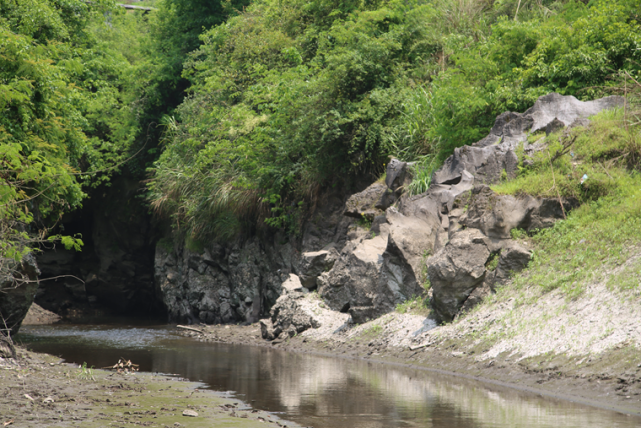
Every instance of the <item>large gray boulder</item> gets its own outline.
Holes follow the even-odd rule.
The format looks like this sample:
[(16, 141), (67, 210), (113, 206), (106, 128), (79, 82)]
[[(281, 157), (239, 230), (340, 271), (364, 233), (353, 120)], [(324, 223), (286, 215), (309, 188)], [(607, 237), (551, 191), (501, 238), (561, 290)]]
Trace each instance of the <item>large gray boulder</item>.
[(33, 302), (37, 290), (39, 285), (38, 280), (40, 273), (34, 256), (30, 253), (23, 257), (22, 261), (18, 263), (4, 260), (5, 265), (4, 276), (0, 278), (0, 324), (0, 329), (9, 328), (12, 336), (18, 333), (20, 326)]
[(463, 304), (477, 287), (483, 283), (486, 273), (486, 264), (490, 256), (492, 244), (489, 239), (478, 229), (465, 229), (455, 234), (451, 240), (437, 253), (427, 261), (428, 267), (428, 273), (433, 292), (432, 305), (440, 319), (449, 322), (454, 318)]
[(433, 254), (436, 241), (441, 229), (440, 223), (436, 217), (423, 218), (419, 217), (408, 217), (391, 208), (387, 210), (388, 236), (387, 245), (382, 256), (383, 262), (381, 268), (380, 282), (384, 285), (380, 288), (387, 294), (390, 305), (394, 306), (414, 296), (422, 296), (425, 292), (423, 285), (427, 279), (425, 262), (429, 255)]
[(310, 290), (317, 288), (317, 278), (323, 273), (331, 270), (339, 256), (338, 252), (334, 247), (330, 247), (329, 249), (311, 252), (302, 253), (300, 267), (300, 280), (303, 286)]
[(465, 227), (478, 229), (490, 238), (503, 239), (510, 239), (512, 229), (522, 229), (529, 232), (535, 230), (551, 227), (557, 220), (563, 218), (563, 210), (567, 212), (576, 206), (576, 201), (563, 201), (563, 209), (559, 200), (555, 198), (537, 198), (527, 195), (512, 196), (508, 195), (498, 195), (487, 186), (481, 185), (473, 188), (469, 195), (466, 212), (458, 218), (458, 222)]
[(376, 182), (371, 185), (361, 192), (351, 195), (345, 205), (344, 215), (359, 219), (365, 219), (371, 222), (377, 215), (381, 215), (383, 211), (376, 207), (378, 203), (386, 193), (387, 189), (385, 184)]
[(488, 184), (498, 182), (504, 177), (510, 178), (514, 176), (517, 170), (518, 161), (515, 152), (519, 145), (526, 143), (528, 134), (540, 131), (549, 131), (564, 126), (570, 126), (576, 123), (583, 123), (584, 119), (596, 114), (602, 110), (623, 105), (625, 98), (617, 96), (608, 97), (593, 101), (582, 102), (571, 96), (564, 96), (554, 93), (539, 98), (533, 107), (522, 113), (507, 112), (498, 116), (488, 136), (471, 146), (465, 146), (455, 149), (454, 154), (447, 159), (442, 168), (433, 174), (433, 184), (457, 184), (464, 170), (474, 175), (476, 184), (484, 183)]
[[(360, 307), (381, 306), (374, 303), (386, 298), (386, 293), (381, 292), (379, 284), (380, 269), (383, 261), (383, 254), (387, 246), (387, 235), (379, 235), (371, 239), (363, 239), (346, 245), (332, 269), (318, 278), (320, 296), (324, 299), (330, 308), (337, 311), (348, 312), (351, 307)], [(380, 308), (381, 312), (390, 309), (391, 308)]]

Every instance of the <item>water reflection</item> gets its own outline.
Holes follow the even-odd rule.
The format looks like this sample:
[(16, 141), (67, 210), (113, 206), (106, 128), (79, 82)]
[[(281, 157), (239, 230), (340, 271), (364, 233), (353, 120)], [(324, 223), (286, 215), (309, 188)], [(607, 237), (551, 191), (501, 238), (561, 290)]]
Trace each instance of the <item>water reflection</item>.
[(179, 336), (173, 330), (160, 327), (58, 326), (24, 326), (19, 338), (33, 349), (59, 355), (69, 361), (102, 367), (112, 365), (122, 356), (141, 365), (142, 370), (176, 374), (208, 384), (214, 390), (235, 391), (239, 398), (260, 409), (283, 413), (281, 417), (317, 428), (331, 427), (342, 428), (432, 427), (454, 428), (491, 427), (641, 427), (641, 418), (627, 416), (468, 380), (404, 368), (350, 360), (289, 353), (266, 348), (200, 343)]

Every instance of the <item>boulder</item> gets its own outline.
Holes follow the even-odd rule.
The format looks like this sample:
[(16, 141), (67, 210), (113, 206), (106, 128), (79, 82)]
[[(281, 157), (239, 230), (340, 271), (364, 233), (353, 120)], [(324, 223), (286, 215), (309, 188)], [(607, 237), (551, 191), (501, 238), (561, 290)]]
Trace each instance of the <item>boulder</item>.
[(308, 290), (304, 289), (299, 277), (294, 274), (290, 274), (288, 278), (282, 283), (281, 287), (285, 293), (290, 293), (297, 292), (302, 293)]
[(351, 317), (353, 323), (358, 324), (362, 324), (370, 321), (376, 318), (382, 314), (379, 309), (372, 305), (373, 306), (354, 306), (349, 308), (349, 313)]
[(497, 145), (479, 147), (473, 146), (464, 146), (455, 149), (453, 155), (446, 159), (442, 168), (434, 173), (432, 181), (435, 184), (456, 184), (460, 182), (464, 171), (466, 171), (472, 175), (477, 183), (485, 183), (489, 184), (499, 182), (505, 174), (505, 178), (514, 178), (518, 170), (518, 159), (515, 153), (515, 147), (511, 147), (506, 143), (502, 143)]
[[(514, 196), (508, 195), (498, 195), (486, 185), (474, 186), (467, 203), (468, 207), (465, 213), (458, 218), (458, 222), (465, 227), (479, 229), (488, 237), (499, 239), (509, 239), (511, 235), (511, 230), (516, 228), (529, 231), (551, 227), (558, 219), (563, 218), (563, 211), (557, 198), (537, 198), (527, 195)], [(577, 201), (564, 201), (564, 208), (567, 212), (577, 205)]]
[(22, 261), (18, 263), (6, 262), (9, 268), (5, 271), (5, 275), (0, 281), (0, 323), (0, 328), (4, 329), (6, 325), (10, 330), (12, 336), (16, 335), (34, 300), (39, 285), (38, 280), (40, 273), (34, 255), (30, 253), (23, 257)]
[(385, 184), (376, 182), (371, 185), (361, 192), (351, 195), (345, 205), (344, 215), (359, 219), (366, 219), (371, 222), (376, 216), (381, 214), (384, 212), (376, 207), (376, 206), (388, 189)]
[(381, 268), (380, 280), (390, 306), (395, 306), (412, 297), (423, 295), (425, 291), (423, 285), (427, 279), (425, 264), (427, 257), (434, 252), (434, 246), (441, 228), (440, 223), (436, 217), (408, 217), (391, 208), (387, 211), (388, 233), (387, 245), (382, 256), (383, 260)]
[(493, 287), (499, 284), (503, 284), (515, 273), (517, 273), (526, 268), (532, 257), (532, 252), (514, 241), (509, 241), (500, 252), (498, 264), (494, 272), (493, 278), (491, 286)]
[(477, 229), (466, 229), (457, 232), (447, 244), (432, 257), (427, 260), (428, 272), (433, 292), (432, 305), (440, 319), (444, 321), (451, 321), (458, 312), (463, 304), (477, 287), (482, 284), (485, 279), (486, 270), (485, 266), (491, 253), (491, 241)]
[(411, 175), (409, 169), (412, 163), (406, 163), (394, 158), (387, 164), (385, 183), (388, 188), (393, 192), (395, 192), (400, 189), (411, 181)]
[(335, 262), (339, 258), (339, 254), (335, 248), (331, 247), (327, 250), (323, 250), (312, 252), (308, 252), (302, 253), (300, 266), (299, 270), (300, 274), (300, 280), (303, 286), (310, 290), (316, 289), (318, 277), (324, 272), (330, 271)]
[(260, 321), (262, 338), (269, 340), (274, 340), (284, 333), (286, 337), (292, 337), (310, 328), (316, 328), (320, 327), (320, 323), (311, 312), (304, 309), (300, 304), (305, 294), (299, 279), (296, 275), (291, 274), (287, 280), (282, 285), (283, 294), (278, 298), (275, 305), (271, 308), (270, 315), (270, 319)]
[(330, 308), (337, 311), (347, 312), (350, 307), (361, 306), (374, 306), (374, 299), (386, 298), (385, 294), (380, 292), (379, 285), (379, 273), (383, 260), (382, 256), (387, 246), (387, 236), (379, 235), (371, 239), (362, 239), (348, 244), (343, 250), (331, 270), (318, 278), (320, 296), (324, 299)]

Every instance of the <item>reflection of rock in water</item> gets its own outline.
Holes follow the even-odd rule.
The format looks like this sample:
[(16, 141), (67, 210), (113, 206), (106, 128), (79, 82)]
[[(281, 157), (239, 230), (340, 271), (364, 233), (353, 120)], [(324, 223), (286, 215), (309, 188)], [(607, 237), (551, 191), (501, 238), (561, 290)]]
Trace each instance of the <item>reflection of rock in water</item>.
[[(394, 419), (413, 420), (420, 426), (432, 426), (436, 413), (441, 413), (443, 418), (451, 420), (458, 427), (509, 427), (522, 426), (533, 427), (629, 426), (625, 416), (621, 416), (621, 425), (617, 425), (616, 415), (562, 401), (555, 401), (524, 392), (469, 380), (408, 369), (395, 369), (385, 366), (368, 363), (297, 355), (294, 364), (288, 363), (288, 368), (284, 376), (276, 376), (275, 381), (281, 401), (293, 414), (312, 413), (319, 417), (335, 417), (339, 415), (393, 415)], [(369, 418), (353, 418), (347, 426), (354, 427), (388, 427), (390, 420), (373, 421)]]
[(563, 401), (555, 401), (519, 391), (429, 372), (368, 362), (291, 353), (273, 349), (238, 345), (204, 344), (168, 334), (168, 330), (102, 328), (98, 329), (58, 326), (27, 327), (24, 332), (36, 337), (38, 332), (51, 338), (74, 338), (66, 348), (75, 347), (76, 357), (89, 362), (90, 354), (100, 354), (109, 360), (104, 364), (92, 360), (97, 366), (113, 363), (112, 356), (120, 357), (125, 342), (148, 343), (143, 351), (139, 346), (126, 349), (125, 357), (144, 365), (143, 369), (166, 373), (175, 373), (193, 380), (201, 380), (216, 390), (231, 391), (231, 395), (259, 409), (283, 412), (282, 417), (315, 428), (382, 428), (411, 426), (455, 428), (502, 427), (626, 427), (641, 426), (637, 418), (577, 405)]

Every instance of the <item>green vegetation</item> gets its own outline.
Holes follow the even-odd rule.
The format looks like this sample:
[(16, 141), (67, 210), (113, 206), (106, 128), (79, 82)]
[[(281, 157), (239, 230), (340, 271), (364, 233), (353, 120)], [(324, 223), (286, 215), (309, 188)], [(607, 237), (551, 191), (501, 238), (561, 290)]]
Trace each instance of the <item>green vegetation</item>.
[[(533, 167), (522, 170), (521, 175), (513, 181), (493, 187), (499, 193), (526, 193), (541, 196), (575, 198), (583, 204), (569, 213), (566, 220), (557, 222), (553, 228), (543, 230), (529, 238), (535, 245), (534, 257), (528, 269), (514, 280), (513, 288), (537, 286), (543, 293), (557, 288), (570, 298), (584, 293), (586, 284), (608, 278), (609, 285), (621, 289), (637, 289), (640, 283), (638, 279), (638, 263), (633, 262), (620, 268), (617, 274), (609, 276), (608, 271), (616, 269), (636, 253), (641, 242), (641, 185), (639, 148), (641, 143), (641, 129), (636, 111), (615, 110), (602, 113), (595, 117), (588, 128), (576, 128), (567, 136), (551, 135), (547, 138), (551, 148), (535, 155)], [(569, 138), (574, 141), (567, 152), (550, 162), (561, 149), (563, 140)], [(527, 237), (522, 231), (513, 231), (512, 236)], [(585, 173), (588, 178), (580, 182)]]
[(486, 267), (488, 271), (493, 271), (497, 268), (499, 260), (499, 253), (491, 253), (490, 258), (486, 264)]
[[(127, 13), (109, 0), (0, 0), (0, 164), (5, 185), (0, 188), (0, 256), (17, 261), (37, 241), (52, 238), (71, 248), (81, 248), (81, 237), (61, 237), (54, 228), (62, 215), (78, 207), (96, 185), (108, 185), (111, 174), (125, 172), (141, 179), (149, 173), (147, 200), (157, 213), (172, 221), (177, 242), (203, 242), (213, 239), (225, 240), (263, 228), (277, 228), (295, 234), (324, 187), (350, 187), (365, 176), (380, 177), (390, 156), (415, 162), (411, 195), (426, 191), (433, 171), (456, 147), (476, 141), (488, 133), (496, 115), (506, 110), (525, 111), (539, 96), (554, 91), (587, 100), (607, 94), (641, 77), (641, 33), (636, 0), (507, 0), (424, 0), (396, 1), (257, 0), (253, 1), (155, 0), (150, 14)], [(496, 189), (501, 192), (571, 197), (589, 204), (616, 198), (636, 181), (628, 172), (641, 152), (628, 127), (611, 126), (623, 113), (603, 114), (591, 130), (575, 130), (570, 136), (554, 136), (549, 150), (534, 157), (534, 167)], [(576, 159), (560, 152), (571, 146)], [(590, 178), (577, 185), (584, 173)]]
[(84, 1), (78, 0), (0, 0), (0, 172), (3, 184), (0, 188), (0, 269), (3, 273), (37, 245), (48, 242), (59, 242), (68, 249), (80, 250), (83, 244), (81, 236), (65, 236), (58, 233), (57, 226), (65, 213), (80, 207), (96, 186), (110, 186), (110, 176), (125, 172), (143, 180), (147, 165), (158, 157), (158, 122), (182, 101), (186, 80), (181, 77), (182, 64), (188, 53), (200, 46), (199, 35), (203, 28), (219, 24), (243, 4), (171, 0), (153, 2), (159, 11), (148, 14), (128, 13), (111, 0)]
[(428, 316), (431, 312), (431, 308), (429, 303), (429, 299), (423, 298), (425, 297), (415, 296), (396, 306), (396, 312), (403, 314), (411, 314), (415, 315)]
[(78, 369), (76, 376), (78, 379), (85, 380), (91, 380), (95, 382), (96, 380), (94, 376), (93, 365), (91, 368), (87, 367), (87, 363), (83, 361), (83, 363)]
[(171, 218), (177, 232), (214, 238), (231, 236), (263, 226), (298, 229), (295, 224), (312, 205), (322, 186), (348, 186), (355, 179), (366, 174), (377, 177), (391, 155), (410, 161), (418, 160), (412, 194), (425, 190), (434, 167), (457, 147), (481, 139), (492, 126), (495, 116), (506, 110), (525, 111), (540, 96), (554, 91), (588, 100), (609, 93), (609, 88), (620, 85), (622, 70), (639, 77), (641, 35), (635, 0), (577, 2), (573, 1), (470, 1), (452, 0), (348, 2), (257, 0), (222, 26), (213, 27), (201, 35), (202, 46), (189, 55), (182, 77), (190, 80), (190, 96), (176, 109), (174, 117), (164, 122), (163, 153), (150, 171), (149, 200), (156, 211)]
[(371, 339), (376, 337), (380, 335), (383, 331), (383, 327), (379, 324), (375, 324), (370, 327), (362, 331), (362, 332), (359, 336), (359, 338), (364, 339)]
[(112, 49), (102, 35), (106, 17), (118, 15), (110, 1), (96, 1), (91, 4), (77, 0), (59, 1), (45, 0), (24, 1), (0, 0), (0, 172), (3, 184), (0, 188), (0, 258), (2, 266), (11, 266), (4, 261), (19, 260), (36, 242), (60, 240), (65, 247), (80, 249), (83, 243), (80, 237), (49, 236), (51, 227), (67, 212), (80, 206), (88, 188), (108, 181), (109, 177), (126, 159), (138, 126), (132, 106), (136, 96), (129, 89), (133, 58), (128, 58), (119, 50)]

